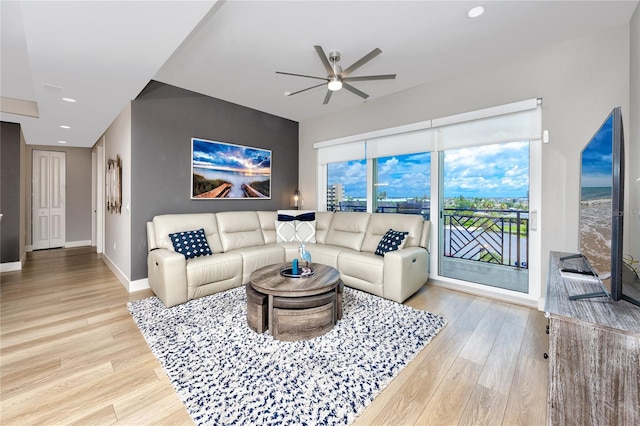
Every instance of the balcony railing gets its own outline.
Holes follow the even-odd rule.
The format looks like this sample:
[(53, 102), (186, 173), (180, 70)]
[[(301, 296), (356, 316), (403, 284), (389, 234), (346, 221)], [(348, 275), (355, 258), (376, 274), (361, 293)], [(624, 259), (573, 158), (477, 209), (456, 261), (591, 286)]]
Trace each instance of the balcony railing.
[[(430, 220), (430, 202), (407, 202), (386, 201), (382, 202), (378, 202), (374, 212), (381, 213), (421, 214), (426, 220)], [(338, 203), (332, 202), (328, 202), (328, 211), (340, 211), (363, 212), (367, 211), (367, 205), (366, 201), (342, 201)]]
[(499, 264), (524, 269), (528, 269), (528, 212), (519, 210), (476, 210), (452, 208), (443, 209), (443, 216), (445, 232), (443, 256), (481, 262)]

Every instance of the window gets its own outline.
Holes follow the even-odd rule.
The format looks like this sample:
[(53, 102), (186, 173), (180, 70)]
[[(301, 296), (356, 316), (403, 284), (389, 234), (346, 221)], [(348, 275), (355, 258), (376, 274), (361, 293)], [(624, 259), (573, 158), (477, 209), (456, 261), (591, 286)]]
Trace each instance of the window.
[(374, 159), (373, 183), (374, 191), (374, 211), (385, 213), (417, 213), (429, 218), (430, 204), (430, 185), (431, 153), (425, 152), (423, 153), (409, 154), (383, 157)]
[[(355, 211), (420, 213), (430, 221), (431, 275), (434, 279), (484, 294), (488, 291), (495, 295), (494, 287), (502, 295), (509, 293), (508, 299), (537, 303), (541, 295), (541, 273), (542, 255), (540, 234), (541, 214), (541, 99), (530, 99), (517, 102), (401, 126), (373, 131), (314, 143), (318, 156), (318, 208), (330, 210), (342, 209)], [(463, 251), (469, 244), (459, 244), (461, 249), (453, 247), (452, 229), (474, 234), (488, 228), (487, 237), (497, 235), (500, 226), (500, 245), (483, 247), (482, 253), (466, 256)], [(500, 151), (501, 161), (494, 168), (487, 160), (475, 161), (493, 151)], [(490, 167), (501, 174), (500, 185), (487, 181)], [(481, 210), (504, 210), (499, 218), (495, 212), (473, 212), (477, 219), (466, 211)], [(464, 208), (457, 216), (449, 210), (457, 208), (453, 201), (459, 201)], [(496, 283), (501, 276), (508, 285)], [(520, 282), (514, 288), (514, 273)], [(516, 191), (498, 193), (510, 187)], [(483, 282), (484, 277), (491, 277), (491, 283)], [(475, 166), (485, 167), (481, 174)], [(490, 191), (491, 197), (479, 193)]]
[(332, 163), (327, 164), (327, 194), (326, 192), (327, 211), (367, 211), (367, 179), (366, 160), (362, 160), (356, 160)]

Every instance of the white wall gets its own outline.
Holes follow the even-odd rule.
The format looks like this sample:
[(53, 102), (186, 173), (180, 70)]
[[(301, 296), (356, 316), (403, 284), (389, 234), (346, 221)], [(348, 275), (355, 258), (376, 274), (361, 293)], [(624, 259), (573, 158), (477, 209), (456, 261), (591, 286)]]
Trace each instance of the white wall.
[(553, 46), (486, 68), (473, 70), (468, 69), (455, 76), (393, 95), (368, 101), (358, 106), (319, 118), (306, 120), (300, 123), (300, 189), (305, 199), (305, 208), (317, 208), (316, 172), (305, 173), (301, 171), (316, 170), (316, 157), (312, 146), (314, 142), (421, 121), (536, 97), (543, 98), (542, 121), (543, 129), (549, 129), (551, 142), (543, 146), (542, 210), (540, 214), (542, 234), (542, 281), (546, 280), (548, 251), (563, 251), (576, 252), (578, 248), (579, 155), (582, 148), (615, 106), (622, 106), (624, 123), (629, 123), (629, 64), (630, 26), (625, 25), (592, 35)]
[[(104, 213), (105, 230), (104, 235), (104, 254), (106, 263), (128, 290), (131, 277), (131, 217), (129, 208), (131, 199), (131, 102), (127, 105), (106, 131), (104, 135), (105, 151), (105, 163), (110, 159), (115, 159), (120, 156), (122, 163), (122, 209), (120, 214), (107, 212)], [(106, 163), (104, 169), (106, 170)]]

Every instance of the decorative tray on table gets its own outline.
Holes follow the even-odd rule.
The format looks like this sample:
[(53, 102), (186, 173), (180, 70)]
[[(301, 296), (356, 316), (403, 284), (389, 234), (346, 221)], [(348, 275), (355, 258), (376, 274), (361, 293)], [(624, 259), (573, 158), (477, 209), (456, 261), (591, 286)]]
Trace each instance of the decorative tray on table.
[(315, 269), (311, 267), (302, 266), (298, 268), (298, 273), (296, 274), (293, 273), (293, 266), (287, 266), (280, 271), (280, 274), (285, 277), (294, 278), (307, 278), (315, 275)]

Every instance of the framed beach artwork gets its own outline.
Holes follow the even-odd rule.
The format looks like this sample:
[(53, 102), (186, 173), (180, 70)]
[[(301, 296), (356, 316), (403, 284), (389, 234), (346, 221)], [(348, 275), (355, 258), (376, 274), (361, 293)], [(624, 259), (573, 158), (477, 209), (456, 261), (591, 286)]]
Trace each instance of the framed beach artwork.
[(192, 138), (191, 162), (192, 172), (191, 199), (271, 199), (271, 170), (272, 152), (268, 150), (221, 142)]

